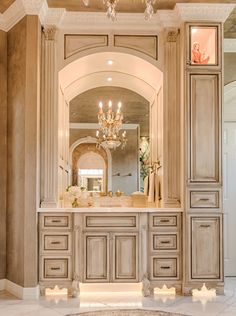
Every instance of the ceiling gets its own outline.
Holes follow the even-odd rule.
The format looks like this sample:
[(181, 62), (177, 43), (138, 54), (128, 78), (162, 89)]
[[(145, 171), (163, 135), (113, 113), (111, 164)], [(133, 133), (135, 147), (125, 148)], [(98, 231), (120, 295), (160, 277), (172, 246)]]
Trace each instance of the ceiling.
[[(86, 7), (83, 2), (83, 0), (47, 0), (49, 7), (58, 8), (64, 8), (69, 11), (90, 11), (95, 12), (104, 11), (104, 6), (102, 0), (87, 0), (90, 4)], [(176, 3), (223, 3), (235, 3), (236, 5), (236, 0), (206, 0), (208, 1), (202, 0), (156, 0), (154, 7), (155, 10), (160, 9), (173, 9)], [(117, 7), (117, 11), (122, 12), (143, 12), (145, 8), (145, 0), (119, 0)], [(0, 0), (0, 12), (2, 13), (16, 0)]]
[[(49, 7), (58, 8), (64, 8), (69, 11), (79, 11), (96, 12), (105, 11), (104, 5), (102, 0), (87, 0), (90, 4), (86, 7), (83, 2), (83, 0), (47, 0)], [(236, 0), (200, 0), (157, 0), (154, 6), (154, 10), (161, 9), (173, 9), (176, 3), (235, 3), (236, 5)], [(135, 13), (144, 12), (145, 6), (144, 0), (119, 0), (117, 7), (117, 12), (131, 12)], [(236, 38), (236, 9), (235, 9), (225, 23), (224, 28), (224, 36), (227, 38)], [(9, 6), (16, 0), (0, 0), (0, 13), (2, 13), (9, 8)]]
[[(83, 0), (47, 0), (50, 7), (63, 7), (71, 11), (94, 11), (92, 12), (104, 11), (104, 6), (102, 0), (86, 0), (90, 3), (87, 7), (83, 4)], [(154, 5), (154, 9), (173, 9), (176, 3), (204, 3), (208, 2), (209, 3), (236, 3), (236, 0), (207, 0), (157, 0)], [(135, 12), (133, 13), (143, 12), (145, 8), (145, 0), (119, 0), (119, 2), (117, 5), (117, 11), (122, 12)]]
[(122, 103), (122, 109), (124, 117), (123, 122), (125, 124), (140, 124), (140, 136), (149, 136), (149, 105), (148, 101), (138, 94), (130, 90), (118, 87), (113, 87), (108, 86), (104, 87), (101, 87), (89, 90), (79, 95), (73, 99), (70, 103), (70, 123), (98, 123), (97, 113), (98, 115), (98, 105), (99, 101), (102, 101), (104, 105), (105, 110), (109, 100), (112, 100), (113, 104), (113, 109), (115, 112), (117, 108), (117, 104), (120, 100)]

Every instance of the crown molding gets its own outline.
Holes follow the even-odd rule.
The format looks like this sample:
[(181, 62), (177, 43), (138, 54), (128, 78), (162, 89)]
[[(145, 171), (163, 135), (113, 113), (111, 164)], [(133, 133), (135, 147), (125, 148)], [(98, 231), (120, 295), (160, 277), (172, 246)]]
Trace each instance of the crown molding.
[(224, 52), (227, 53), (236, 53), (236, 39), (224, 39)]
[(183, 22), (184, 21), (188, 22), (195, 21), (205, 21), (220, 22), (224, 22), (227, 18), (235, 6), (235, 4), (215, 3), (216, 4), (210, 3), (184, 3), (186, 4), (181, 3), (177, 3), (175, 8), (178, 12), (179, 16)]
[(88, 28), (102, 29), (107, 28), (114, 30), (120, 30), (127, 29), (131, 30), (156, 31), (166, 27), (179, 27), (183, 21), (205, 21), (224, 22), (235, 6), (234, 4), (225, 4), (185, 3), (187, 4), (180, 3), (176, 4), (175, 10), (160, 10), (154, 15), (150, 21), (145, 21), (143, 13), (134, 14), (130, 13), (117, 13), (117, 21), (112, 22), (106, 18), (104, 13), (98, 12), (75, 12), (67, 11), (62, 8), (49, 8), (46, 0), (17, 0), (2, 14), (0, 14), (0, 30), (9, 31), (12, 27), (26, 15), (38, 15), (42, 25), (54, 25), (58, 28), (71, 29), (79, 28), (81, 30), (88, 30)]

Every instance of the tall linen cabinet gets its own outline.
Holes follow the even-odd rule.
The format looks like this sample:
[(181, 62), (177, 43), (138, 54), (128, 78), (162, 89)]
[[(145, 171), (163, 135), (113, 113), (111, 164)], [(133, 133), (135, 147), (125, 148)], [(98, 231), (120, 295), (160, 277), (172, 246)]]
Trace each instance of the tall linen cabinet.
[[(223, 293), (223, 224), (222, 207), (221, 140), (222, 110), (222, 25), (218, 23), (193, 23), (185, 23), (185, 46), (184, 79), (185, 85), (184, 89), (185, 107), (185, 198), (186, 211), (184, 218), (185, 235), (184, 242), (184, 269), (183, 292), (187, 294), (193, 288), (202, 286), (204, 281), (208, 287), (217, 288), (218, 293)], [(194, 60), (193, 49), (195, 44), (202, 44), (209, 48), (206, 53), (203, 46), (199, 48), (199, 61)], [(201, 43), (194, 41), (199, 38)]]

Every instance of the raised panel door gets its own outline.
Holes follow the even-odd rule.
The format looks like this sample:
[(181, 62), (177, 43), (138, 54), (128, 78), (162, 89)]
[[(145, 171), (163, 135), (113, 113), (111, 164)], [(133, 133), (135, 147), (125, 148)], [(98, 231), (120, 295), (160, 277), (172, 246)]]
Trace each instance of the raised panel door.
[(109, 282), (109, 233), (100, 233), (102, 234), (96, 233), (98, 234), (85, 234), (84, 239), (84, 276), (85, 282)]
[(220, 111), (219, 106), (219, 93), (220, 83), (218, 74), (191, 74), (190, 77), (190, 135), (190, 182), (219, 182), (219, 155), (220, 133), (219, 115)]
[(220, 217), (192, 217), (191, 220), (191, 260), (191, 275), (192, 279), (218, 279), (221, 277), (220, 268), (221, 263), (220, 256), (221, 249), (220, 244), (222, 236), (221, 235), (221, 228)]
[(113, 239), (114, 240), (113, 247), (113, 282), (136, 282), (138, 278), (138, 234), (114, 234)]

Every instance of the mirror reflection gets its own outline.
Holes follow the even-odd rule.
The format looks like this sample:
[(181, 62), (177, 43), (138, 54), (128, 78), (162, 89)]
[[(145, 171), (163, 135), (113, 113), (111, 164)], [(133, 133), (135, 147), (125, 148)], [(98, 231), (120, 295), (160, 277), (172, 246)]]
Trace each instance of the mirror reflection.
[(121, 191), (127, 196), (136, 191), (143, 191), (143, 181), (149, 171), (149, 158), (150, 154), (149, 133), (149, 102), (138, 94), (130, 90), (118, 87), (107, 86), (89, 90), (75, 97), (70, 103), (70, 138), (72, 177), (72, 185), (78, 185), (90, 192), (96, 192)]

